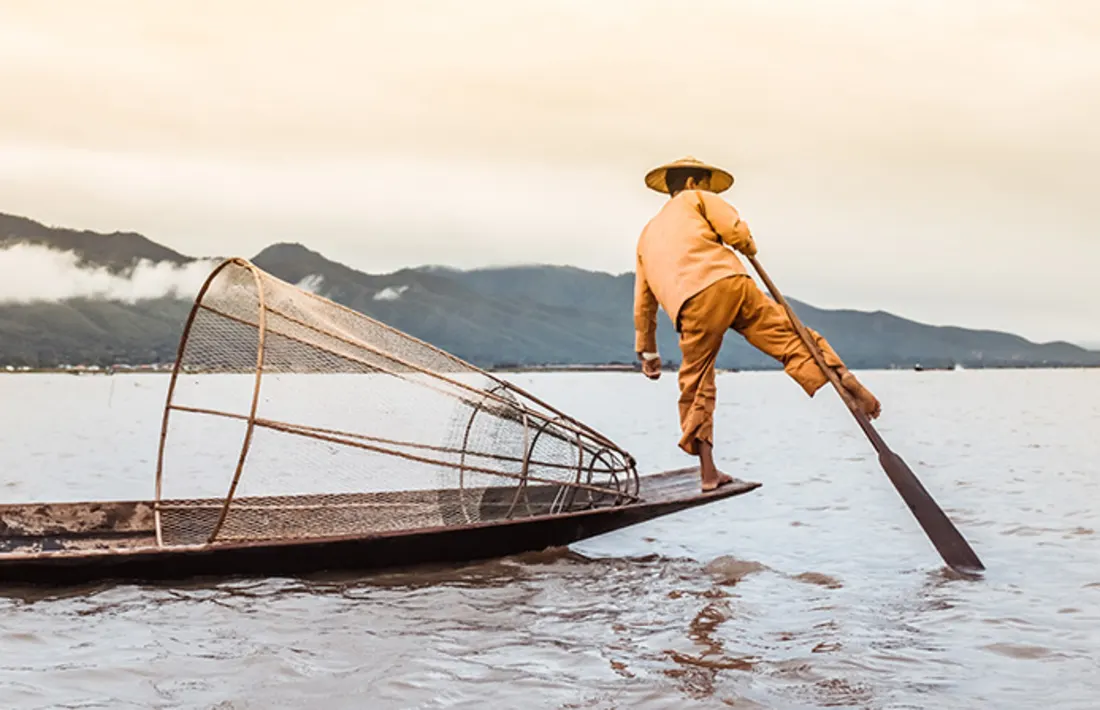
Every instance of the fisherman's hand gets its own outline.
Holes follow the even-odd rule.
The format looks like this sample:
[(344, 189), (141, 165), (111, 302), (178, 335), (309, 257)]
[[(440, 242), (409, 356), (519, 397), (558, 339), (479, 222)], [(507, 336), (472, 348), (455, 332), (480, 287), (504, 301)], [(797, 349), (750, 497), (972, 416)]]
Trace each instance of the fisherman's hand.
[(651, 359), (642, 359), (642, 371), (645, 376), (652, 380), (656, 380), (660, 378), (662, 363), (659, 356)]
[(740, 246), (740, 251), (748, 257), (755, 257), (757, 253), (757, 248), (754, 239), (748, 229), (747, 224), (745, 224), (746, 236), (744, 243)]

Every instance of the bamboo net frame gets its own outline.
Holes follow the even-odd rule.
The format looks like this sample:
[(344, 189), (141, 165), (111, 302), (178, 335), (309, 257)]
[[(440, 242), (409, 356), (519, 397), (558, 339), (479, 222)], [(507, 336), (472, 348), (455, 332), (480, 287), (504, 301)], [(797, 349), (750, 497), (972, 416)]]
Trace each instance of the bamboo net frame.
[[(472, 524), (637, 502), (639, 483), (634, 459), (603, 434), (509, 382), (391, 326), (268, 274), (247, 260), (232, 257), (218, 265), (201, 286), (184, 327), (163, 410), (155, 478), (154, 517), (157, 545), (206, 544), (238, 540), (323, 537)], [(204, 471), (233, 463), (224, 495), (166, 497), (166, 485), (175, 479), (187, 484), (194, 475), (172, 462), (198, 458)], [(218, 456), (205, 450), (216, 435), (185, 438), (181, 419), (199, 418), (222, 428), (243, 427), (240, 442)], [(241, 496), (241, 486), (253, 481), (259, 492)]]

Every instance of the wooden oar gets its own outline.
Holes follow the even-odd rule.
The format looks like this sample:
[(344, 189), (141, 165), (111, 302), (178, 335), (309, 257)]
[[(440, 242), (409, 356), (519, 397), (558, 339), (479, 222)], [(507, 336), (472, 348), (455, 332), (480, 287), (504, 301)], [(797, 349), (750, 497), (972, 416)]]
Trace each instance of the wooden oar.
[(904, 461), (890, 449), (850, 394), (844, 389), (836, 372), (825, 364), (824, 358), (817, 345), (755, 257), (747, 257), (772, 295), (784, 308), (802, 340), (809, 349), (819, 367), (826, 375), (878, 453), (881, 466), (947, 565), (961, 574), (975, 576), (985, 569), (975, 552)]

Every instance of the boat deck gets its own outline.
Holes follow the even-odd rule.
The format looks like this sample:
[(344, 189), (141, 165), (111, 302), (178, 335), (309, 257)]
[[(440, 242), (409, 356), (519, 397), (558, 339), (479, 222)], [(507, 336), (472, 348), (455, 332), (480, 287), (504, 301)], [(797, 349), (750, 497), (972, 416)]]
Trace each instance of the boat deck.
[[(700, 492), (698, 468), (687, 468), (640, 477), (639, 500), (630, 502), (595, 496), (561, 513), (562, 486), (533, 486), (521, 490), (514, 487), (459, 490), (394, 491), (350, 494), (235, 498), (215, 543), (207, 543), (225, 501), (218, 499), (163, 500), (160, 508), (163, 545), (157, 545), (154, 504), (149, 501), (113, 501), (0, 505), (0, 580), (19, 578), (18, 568), (35, 571), (44, 566), (115, 567), (122, 558), (143, 559), (177, 557), (196, 554), (229, 557), (235, 552), (267, 550), (269, 559), (256, 569), (278, 571), (299, 554), (302, 567), (322, 546), (357, 546), (357, 556), (369, 547), (371, 567), (392, 560), (410, 562), (470, 559), (562, 545), (682, 510), (748, 492), (761, 484), (737, 480), (710, 493)], [(344, 559), (347, 552), (329, 557), (328, 566), (361, 565), (363, 559)]]

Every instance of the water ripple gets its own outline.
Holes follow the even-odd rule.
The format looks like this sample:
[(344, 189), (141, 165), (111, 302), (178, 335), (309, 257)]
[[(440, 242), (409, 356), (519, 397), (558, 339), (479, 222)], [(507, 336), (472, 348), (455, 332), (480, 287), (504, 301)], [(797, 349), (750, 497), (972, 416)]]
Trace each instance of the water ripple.
[[(987, 707), (1091, 709), (1100, 691), (1100, 511), (1088, 502), (1100, 499), (1099, 372), (966, 372), (926, 378), (907, 373), (866, 373), (864, 378), (892, 408), (881, 430), (964, 532), (989, 567), (982, 579), (962, 578), (943, 567), (844, 409), (829, 397), (805, 398), (779, 373), (723, 374), (716, 434), (719, 463), (737, 475), (765, 482), (760, 491), (597, 538), (571, 548), (467, 565), (371, 574), (326, 573), (297, 578), (154, 585), (94, 585), (64, 590), (6, 589), (0, 600), (0, 693), (5, 708), (440, 708), (983, 708)], [(44, 404), (0, 420), (6, 463), (0, 486), (17, 499), (128, 497), (149, 489), (149, 460), (164, 390), (159, 386), (116, 387), (109, 410), (103, 380), (10, 378), (2, 381), (10, 398)], [(651, 470), (679, 466), (674, 381), (654, 388), (641, 378), (566, 374), (516, 376), (518, 383), (619, 438)], [(42, 386), (69, 390), (68, 419), (60, 420)]]

